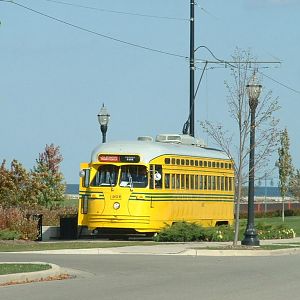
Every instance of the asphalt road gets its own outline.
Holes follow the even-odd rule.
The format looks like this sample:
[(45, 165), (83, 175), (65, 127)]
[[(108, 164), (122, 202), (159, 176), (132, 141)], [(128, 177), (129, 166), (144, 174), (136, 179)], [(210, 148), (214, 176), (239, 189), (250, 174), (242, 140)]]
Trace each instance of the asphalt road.
[(33, 300), (75, 300), (80, 299), (93, 300), (120, 299), (124, 300), (140, 299), (144, 300), (151, 299), (170, 299), (174, 300), (193, 299), (219, 300), (226, 299), (235, 300), (260, 299), (267, 300), (298, 299), (300, 294), (300, 255), (269, 257), (206, 257), (172, 256), (128, 255), (62, 255), (18, 254), (0, 253), (0, 261), (41, 261), (50, 262), (65, 267), (89, 272), (74, 279), (26, 284), (10, 286), (0, 288), (0, 300), (28, 299)]

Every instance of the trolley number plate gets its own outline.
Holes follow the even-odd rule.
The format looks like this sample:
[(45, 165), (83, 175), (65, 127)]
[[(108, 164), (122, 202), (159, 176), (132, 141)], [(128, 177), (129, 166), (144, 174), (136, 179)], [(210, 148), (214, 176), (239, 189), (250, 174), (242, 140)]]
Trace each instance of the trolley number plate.
[(111, 198), (113, 200), (121, 200), (122, 196), (119, 194), (114, 194), (116, 195), (111, 195), (110, 199)]

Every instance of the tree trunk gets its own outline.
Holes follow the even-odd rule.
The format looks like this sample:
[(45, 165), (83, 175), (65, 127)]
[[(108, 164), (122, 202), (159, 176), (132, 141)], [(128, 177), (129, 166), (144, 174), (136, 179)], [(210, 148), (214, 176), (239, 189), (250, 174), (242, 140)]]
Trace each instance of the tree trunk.
[(240, 203), (240, 199), (238, 195), (237, 194), (236, 201), (235, 214), (235, 218), (234, 235), (233, 246), (236, 246), (238, 241), (239, 229), (239, 219)]
[(239, 175), (237, 187), (236, 196), (235, 217), (234, 236), (233, 246), (236, 246), (238, 241), (239, 231), (239, 227), (240, 209), (240, 202), (242, 191), (242, 182), (240, 174)]
[(284, 203), (285, 205), (285, 200), (283, 196), (282, 201), (282, 222), (286, 221), (285, 220), (285, 206)]

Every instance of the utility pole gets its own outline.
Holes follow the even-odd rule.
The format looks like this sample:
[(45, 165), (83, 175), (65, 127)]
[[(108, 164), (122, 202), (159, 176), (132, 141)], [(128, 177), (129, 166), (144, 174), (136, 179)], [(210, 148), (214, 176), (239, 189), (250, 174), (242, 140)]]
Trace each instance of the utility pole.
[(195, 98), (194, 89), (194, 82), (195, 64), (194, 53), (195, 55), (194, 40), (194, 32), (195, 24), (194, 20), (195, 0), (190, 0), (190, 112), (189, 110), (190, 116), (190, 128), (189, 132), (191, 136), (195, 137), (194, 126), (194, 102)]

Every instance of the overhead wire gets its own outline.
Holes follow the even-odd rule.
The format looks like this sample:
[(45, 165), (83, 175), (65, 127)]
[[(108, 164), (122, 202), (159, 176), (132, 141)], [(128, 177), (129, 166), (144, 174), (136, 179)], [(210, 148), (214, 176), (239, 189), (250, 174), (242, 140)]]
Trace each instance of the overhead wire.
[[(217, 58), (211, 50), (206, 46), (203, 45), (196, 48), (195, 51), (199, 49), (200, 48), (205, 48), (213, 57), (216, 61), (198, 60), (194, 62), (199, 62), (207, 64), (207, 63), (224, 64), (226, 69), (227, 65), (233, 68), (237, 68), (237, 66), (233, 64), (237, 64), (250, 63), (246, 61), (234, 62), (236, 61), (228, 61), (221, 59)], [(300, 95), (300, 91), (296, 90), (297, 89), (292, 88), (285, 84), (276, 80), (270, 76), (269, 76), (258, 70), (264, 68), (270, 68), (268, 67), (261, 67), (257, 68), (256, 66), (254, 67), (249, 67), (251, 70), (251, 68), (258, 69), (257, 72), (261, 74), (261, 75), (286, 88)], [(268, 63), (277, 64), (281, 64), (281, 61), (278, 62), (274, 61), (273, 62), (269, 61), (255, 61), (254, 64), (264, 64)]]
[(198, 4), (196, 2), (195, 6), (199, 7), (201, 11), (202, 11), (206, 14), (216, 19), (220, 19), (214, 15), (206, 9)]
[(188, 59), (188, 57), (186, 56), (170, 52), (157, 49), (130, 42), (120, 39), (107, 35), (88, 29), (63, 20), (49, 15), (32, 8), (21, 4), (15, 1), (9, 0), (0, 0), (1, 1), (10, 3), (20, 7), (24, 9), (45, 17), (63, 24), (92, 34), (117, 42), (121, 43), (134, 47), (149, 51), (167, 55), (170, 56)]
[(108, 9), (101, 8), (83, 5), (76, 4), (64, 1), (54, 0), (43, 0), (45, 1), (59, 4), (69, 6), (81, 8), (98, 11), (110, 13), (126, 15), (141, 17), (151, 18), (162, 19), (170, 20), (185, 21), (189, 21), (189, 19), (187, 18), (172, 17), (166, 16), (154, 15), (146, 14), (136, 13), (125, 11), (112, 10)]
[[(0, 2), (5, 2), (10, 3), (32, 12), (74, 28), (83, 31), (117, 42), (121, 43), (148, 51), (154, 52), (180, 58), (189, 59), (189, 57), (182, 55), (149, 47), (134, 43), (130, 42), (107, 35), (85, 28), (63, 20), (49, 15), (27, 6), (21, 4), (15, 1), (11, 0), (0, 0)], [(127, 12), (118, 11), (99, 8), (74, 4), (68, 2), (56, 0), (43, 0), (46, 1), (66, 5), (88, 9), (96, 10), (106, 12), (114, 13), (131, 15), (143, 17), (166, 19), (186, 21), (190, 19), (188, 19), (171, 17), (142, 14)], [(227, 61), (222, 59), (217, 58), (211, 50), (206, 46), (203, 45), (196, 48), (195, 51), (196, 51), (200, 48), (205, 48), (212, 56), (216, 61), (202, 60), (196, 59), (194, 63), (217, 64), (224, 64), (226, 69), (228, 65), (233, 68), (238, 68), (233, 64), (242, 63), (247, 63), (243, 62)], [(300, 95), (300, 91), (290, 87), (287, 85), (265, 74), (260, 71), (258, 71), (261, 75), (286, 88)], [(255, 64), (272, 63), (277, 64), (282, 62), (255, 62)], [(198, 5), (204, 12), (209, 13), (204, 9)], [(206, 72), (208, 69), (212, 69), (207, 67)]]
[(297, 90), (288, 86), (287, 85), (282, 83), (267, 75), (258, 70), (258, 74), (259, 73), (265, 77), (282, 86), (298, 94), (300, 94), (300, 91)]
[[(237, 66), (232, 64), (245, 63), (247, 62), (240, 62), (228, 61), (219, 59), (214, 55), (210, 49), (204, 46), (202, 47), (206, 48), (217, 61), (218, 62), (209, 61), (210, 64), (219, 64), (224, 63), (224, 67), (222, 68), (227, 68), (228, 65), (232, 68), (237, 68)], [(278, 84), (296, 93), (300, 93), (300, 92), (292, 88), (285, 84), (280, 82), (269, 76), (265, 74), (260, 71), (257, 72), (261, 74), (261, 75)], [(196, 4), (200, 9), (202, 11), (208, 15), (215, 18), (216, 19), (220, 19), (214, 15), (204, 8), (198, 4)], [(271, 55), (276, 60), (278, 61), (274, 62), (262, 62), (264, 61), (254, 63), (259, 64), (272, 63), (281, 64), (281, 60)], [(196, 63), (198, 62), (207, 64), (207, 60), (202, 59), (202, 60), (195, 61)], [(264, 69), (271, 68), (269, 67), (264, 67), (260, 66), (259, 70)], [(207, 71), (213, 68), (206, 68), (206, 72)], [(277, 66), (272, 67), (277, 69)]]

